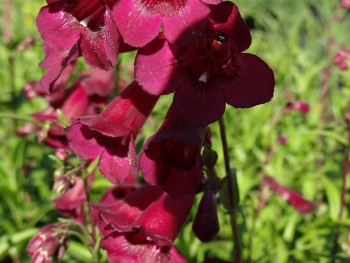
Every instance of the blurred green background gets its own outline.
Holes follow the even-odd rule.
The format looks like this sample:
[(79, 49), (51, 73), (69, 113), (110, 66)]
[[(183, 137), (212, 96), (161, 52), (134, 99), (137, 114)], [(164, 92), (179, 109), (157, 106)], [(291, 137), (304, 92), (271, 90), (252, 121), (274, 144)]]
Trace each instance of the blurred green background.
[[(339, 226), (339, 245), (334, 262), (350, 262), (350, 244), (349, 193), (346, 197), (347, 203), (342, 219), (338, 218), (341, 200), (341, 176), (345, 149), (349, 146), (347, 140), (347, 127), (343, 118), (346, 107), (350, 100), (350, 71), (341, 71), (332, 64), (332, 57), (341, 46), (350, 48), (350, 12), (338, 8), (339, 0), (238, 0), (235, 1), (251, 29), (253, 43), (248, 52), (256, 54), (265, 60), (275, 72), (276, 84), (274, 99), (270, 103), (250, 109), (241, 110), (228, 107), (225, 116), (230, 150), (231, 164), (237, 171), (242, 213), (238, 215), (243, 250), (244, 262), (331, 262), (331, 258), (335, 229)], [(44, 1), (34, 0), (28, 1), (12, 0), (11, 19), (7, 20), (8, 11), (4, 0), (0, 4), (1, 27), (0, 32), (0, 201), (0, 262), (30, 262), (26, 252), (26, 243), (45, 224), (56, 222), (58, 216), (49, 201), (55, 196), (51, 193), (52, 183), (52, 173), (56, 167), (49, 157), (52, 152), (49, 148), (39, 144), (34, 136), (22, 138), (16, 136), (15, 131), (24, 124), (30, 122), (29, 114), (44, 109), (47, 103), (40, 97), (28, 102), (21, 90), (26, 82), (40, 79), (44, 72), (37, 64), (44, 58), (42, 43), (35, 26), (35, 18)], [(221, 227), (219, 235), (213, 242), (203, 244), (191, 234), (191, 223), (186, 224), (176, 243), (180, 251), (192, 262), (202, 262), (206, 259), (231, 260), (232, 246), (229, 218), (221, 204), (218, 208)], [(263, 174), (274, 176), (284, 185), (301, 193), (315, 204), (315, 208), (310, 214), (302, 215), (276, 195), (271, 195), (263, 209), (257, 212), (259, 184)], [(294, 98), (311, 104), (309, 113), (301, 114), (295, 111), (287, 115), (283, 110), (288, 101), (284, 95), (287, 91)], [(89, 256), (78, 242), (73, 241), (63, 262), (89, 262)], [(157, 125), (146, 125), (143, 138), (155, 132), (162, 120), (163, 112), (170, 100), (165, 98), (161, 101), (152, 117)], [(211, 127), (213, 134), (213, 148), (220, 154), (217, 166), (220, 176), (224, 177), (224, 166), (218, 126), (215, 122)], [(28, 36), (33, 36), (35, 40), (26, 50), (20, 49)], [(285, 145), (274, 144), (279, 134), (286, 135), (288, 139)], [(267, 157), (267, 150), (274, 146), (274, 152), (271, 158)], [(134, 63), (123, 58), (122, 63)], [(261, 165), (268, 159), (264, 171)], [(101, 181), (101, 189), (108, 186)], [(190, 216), (194, 217), (196, 208)], [(13, 37), (7, 38), (8, 32)]]

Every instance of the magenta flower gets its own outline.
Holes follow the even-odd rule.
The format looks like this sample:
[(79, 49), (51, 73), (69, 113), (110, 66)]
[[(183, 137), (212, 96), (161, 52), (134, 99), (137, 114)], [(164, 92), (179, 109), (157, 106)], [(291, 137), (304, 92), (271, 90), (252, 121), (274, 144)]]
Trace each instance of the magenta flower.
[(182, 225), (187, 217), (192, 205), (194, 196), (190, 195), (184, 197), (180, 199), (175, 199), (166, 194), (159, 186), (144, 186), (126, 196), (125, 198), (118, 200), (113, 204), (98, 203), (94, 208), (100, 212), (99, 222), (99, 226), (105, 227), (101, 231), (105, 236), (101, 244), (102, 248), (107, 250), (108, 257), (110, 262), (186, 262), (184, 258), (179, 254), (173, 246), (172, 242), (178, 234)]
[(193, 128), (183, 121), (177, 114), (173, 106), (171, 106), (163, 123), (158, 132), (147, 140), (143, 148), (143, 151), (140, 157), (140, 167), (144, 180), (153, 185), (161, 185), (166, 192), (175, 197), (180, 197), (189, 194), (194, 194), (198, 189), (203, 177), (203, 163), (200, 152), (205, 133), (205, 128)]
[(137, 83), (133, 82), (118, 96), (113, 100), (103, 112), (96, 116), (77, 118), (67, 132), (69, 144), (73, 151), (80, 157), (86, 159), (93, 159), (100, 156), (99, 167), (104, 176), (113, 183), (133, 182), (138, 169), (138, 165), (137, 156), (134, 147), (135, 138), (143, 124), (157, 102), (158, 98), (143, 91)]
[(217, 3), (221, 0), (208, 1), (192, 0), (166, 0), (162, 1), (152, 0), (148, 1), (144, 0), (137, 1), (125, 0), (119, 0), (113, 8), (113, 13), (120, 33), (123, 37), (124, 41), (129, 44), (136, 47), (141, 47), (147, 44), (158, 35), (160, 27), (163, 26), (165, 35), (170, 42), (175, 44), (182, 45), (193, 43), (202, 36), (208, 24), (208, 16), (210, 9), (202, 2)]
[(184, 119), (193, 125), (203, 127), (216, 120), (224, 113), (226, 103), (236, 107), (246, 108), (267, 102), (272, 98), (274, 89), (274, 76), (272, 71), (264, 61), (254, 55), (241, 52), (247, 49), (251, 43), (251, 37), (249, 31), (236, 6), (230, 2), (224, 2), (213, 6), (209, 17), (211, 24), (203, 41), (195, 45), (178, 48), (167, 41), (161, 36), (139, 51), (135, 63), (135, 75), (136, 79), (144, 89), (151, 94), (159, 95), (174, 92), (174, 102), (176, 110)]
[[(49, 68), (44, 78), (42, 83), (45, 88), (51, 88), (54, 82), (63, 70), (70, 62), (75, 60), (79, 54), (83, 56), (88, 65), (106, 70), (111, 70), (117, 58), (117, 53), (119, 42), (119, 36), (115, 22), (111, 14), (110, 8), (115, 1), (85, 0), (59, 0), (55, 1), (47, 1), (48, 5), (42, 8), (39, 13), (37, 19), (37, 27), (45, 43), (45, 47), (46, 57), (41, 66)], [(45, 78), (50, 81), (44, 81)]]
[(32, 238), (29, 242), (27, 248), (28, 253), (31, 257), (31, 263), (49, 263), (53, 262), (53, 256), (60, 260), (63, 256), (68, 244), (68, 241), (63, 231), (61, 230), (65, 228), (65, 223), (58, 223), (56, 224), (52, 224), (48, 225), (41, 229), (41, 231)]
[(280, 184), (279, 183), (276, 179), (270, 176), (265, 176), (262, 181), (262, 186), (268, 186), (272, 191), (277, 193), (280, 197), (290, 204), (293, 208), (297, 210), (299, 213), (304, 214), (311, 212), (314, 207), (313, 203), (310, 201), (304, 198), (303, 196), (296, 192)]
[(95, 69), (91, 69), (90, 71), (83, 73), (71, 88), (67, 89), (66, 85), (72, 72), (73, 68), (70, 66), (65, 69), (56, 82), (52, 91), (49, 95), (41, 92), (42, 91), (37, 84), (32, 83), (27, 85), (27, 89), (33, 89), (32, 92), (44, 97), (50, 102), (50, 106), (44, 110), (30, 115), (39, 122), (52, 122), (48, 130), (42, 129), (41, 131), (37, 124), (31, 126), (27, 126), (22, 129), (18, 130), (18, 134), (25, 136), (28, 131), (37, 131), (39, 141), (43, 141), (49, 146), (55, 149), (61, 148), (67, 150), (69, 149), (65, 131), (62, 126), (58, 124), (59, 119), (56, 113), (56, 109), (60, 109), (66, 119), (71, 120), (71, 118), (89, 115), (93, 115), (99, 113), (99, 108), (105, 105), (108, 98), (114, 90), (114, 72)]
[[(333, 59), (333, 63), (341, 70), (346, 70), (349, 68), (348, 63), (348, 62), (350, 59), (350, 50), (349, 50), (342, 48), (334, 55)], [(350, 8), (350, 0), (349, 1), (349, 7), (347, 8)]]

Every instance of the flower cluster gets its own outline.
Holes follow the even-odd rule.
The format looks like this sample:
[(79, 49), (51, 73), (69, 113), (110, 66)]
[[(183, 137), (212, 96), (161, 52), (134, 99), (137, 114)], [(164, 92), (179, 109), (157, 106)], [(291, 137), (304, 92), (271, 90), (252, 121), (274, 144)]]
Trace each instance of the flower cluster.
[[(40, 82), (29, 83), (24, 89), (29, 99), (38, 95), (48, 99), (50, 106), (45, 111), (31, 115), (40, 123), (31, 129), (40, 133), (42, 140), (54, 149), (62, 149), (85, 160), (90, 164), (97, 159), (100, 172), (115, 186), (108, 190), (99, 203), (91, 204), (87, 195), (92, 179), (86, 184), (77, 176), (59, 177), (60, 182), (75, 182), (66, 188), (63, 195), (53, 201), (61, 214), (73, 216), (77, 221), (85, 225), (86, 221), (81, 215), (85, 202), (91, 209), (91, 223), (96, 223), (103, 238), (101, 245), (107, 252), (110, 262), (185, 262), (185, 258), (174, 248), (173, 243), (188, 215), (196, 194), (204, 192), (193, 225), (193, 231), (199, 239), (205, 242), (212, 240), (219, 231), (219, 226), (216, 211), (216, 198), (217, 186), (211, 187), (203, 172), (205, 161), (202, 156), (202, 148), (208, 133), (207, 125), (218, 120), (225, 110), (226, 104), (239, 108), (247, 108), (268, 102), (274, 95), (274, 74), (267, 64), (257, 56), (243, 52), (251, 46), (251, 35), (235, 4), (218, 0), (166, 0), (162, 1), (128, 0), (47, 0), (47, 5), (42, 8), (37, 18), (37, 26), (43, 40), (46, 56), (40, 65), (48, 70)], [(160, 96), (173, 93), (173, 101), (163, 122), (156, 133), (145, 142), (139, 156), (135, 146), (135, 142), (145, 122), (153, 110)], [(113, 93), (115, 72), (114, 65), (120, 52), (136, 51), (134, 80), (126, 87), (101, 111)], [(82, 56), (87, 64), (95, 69), (83, 74), (73, 86), (67, 89), (76, 61)], [(68, 121), (66, 130), (61, 124), (57, 108)], [(140, 186), (136, 183), (139, 171), (147, 185)], [(18, 132), (24, 135), (29, 128), (25, 127)], [(47, 128), (41, 123), (51, 122)]]

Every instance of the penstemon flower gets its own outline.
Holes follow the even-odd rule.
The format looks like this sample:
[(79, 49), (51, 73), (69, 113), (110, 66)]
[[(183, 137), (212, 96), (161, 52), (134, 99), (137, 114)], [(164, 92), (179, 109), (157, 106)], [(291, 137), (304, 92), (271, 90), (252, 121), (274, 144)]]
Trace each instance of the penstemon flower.
[[(216, 0), (47, 0), (47, 5), (41, 9), (37, 19), (37, 27), (44, 41), (45, 58), (40, 65), (48, 69), (39, 83), (29, 83), (25, 90), (27, 97), (42, 96), (50, 102), (46, 110), (32, 115), (37, 121), (51, 124), (41, 135), (43, 141), (55, 149), (62, 149), (56, 155), (61, 166), (56, 172), (54, 189), (66, 191), (52, 202), (61, 215), (74, 217), (65, 225), (55, 225), (44, 228), (27, 246), (33, 262), (51, 262), (60, 248), (64, 253), (69, 235), (74, 235), (89, 247), (94, 261), (98, 261), (98, 238), (94, 230), (97, 225), (102, 238), (100, 247), (106, 251), (109, 262), (181, 263), (187, 261), (176, 249), (173, 243), (190, 213), (196, 194), (203, 192), (193, 224), (193, 232), (203, 243), (213, 240), (219, 232), (219, 221), (217, 213), (216, 194), (221, 186), (215, 168), (217, 154), (211, 148), (210, 133), (207, 126), (218, 119), (225, 112), (226, 103), (243, 109), (267, 102), (272, 98), (274, 90), (274, 75), (268, 65), (257, 56), (244, 52), (251, 45), (251, 35), (235, 4)], [(160, 96), (173, 93), (173, 101), (158, 131), (144, 142), (139, 159), (135, 142), (145, 122), (153, 110)], [(122, 67), (113, 67), (119, 53), (137, 49), (133, 82), (126, 87), (118, 74), (116, 79), (114, 72)], [(106, 191), (100, 202), (90, 203), (94, 171), (87, 177), (87, 171), (94, 170), (93, 160), (98, 158), (98, 169), (114, 186)], [(76, 67), (76, 60), (82, 56), (86, 63), (95, 69), (82, 74), (70, 89), (66, 88)], [(299, 199), (297, 195), (282, 186), (274, 184), (272, 188), (296, 208)], [(70, 169), (74, 162), (70, 160), (72, 154), (87, 161), (85, 165)], [(101, 111), (114, 90), (115, 83), (121, 84), (119, 88), (120, 93)], [(56, 109), (61, 111), (68, 122), (62, 125)], [(137, 180), (139, 169), (146, 184), (140, 185)], [(18, 132), (25, 133), (35, 128), (31, 126)], [(226, 169), (228, 179), (230, 167)], [(68, 167), (71, 171), (63, 175)], [(208, 175), (205, 179), (204, 168)]]
[(171, 106), (165, 119), (162, 125), (156, 134), (149, 138), (145, 144), (140, 159), (140, 168), (144, 179), (149, 183), (153, 185), (161, 185), (167, 193), (177, 198), (191, 193), (194, 194), (198, 189), (203, 178), (203, 163), (200, 152), (205, 133), (205, 128), (194, 128), (190, 126), (181, 119), (176, 112), (173, 106)]
[[(141, 47), (146, 45), (158, 35), (161, 25), (163, 26), (165, 35), (170, 42), (176, 44), (183, 45), (196, 42), (196, 40), (202, 36), (208, 24), (208, 15), (210, 11), (206, 4), (200, 0), (166, 0), (162, 1), (152, 0), (119, 0), (113, 8), (113, 15), (116, 19), (117, 26), (125, 42), (136, 47)], [(217, 4), (220, 0), (209, 1)]]
[(100, 230), (105, 236), (100, 246), (107, 251), (109, 262), (186, 262), (184, 258), (178, 253), (172, 244), (172, 242), (176, 237), (182, 225), (187, 217), (193, 202), (193, 195), (188, 195), (178, 199), (173, 198), (165, 193), (160, 186), (152, 186), (146, 185), (127, 195), (123, 198), (115, 201), (109, 200), (109, 205), (102, 202), (95, 205), (94, 207), (99, 213), (98, 221), (99, 221)]
[(78, 156), (85, 159), (93, 159), (100, 156), (99, 165), (100, 170), (111, 183), (134, 182), (138, 168), (137, 156), (134, 147), (135, 138), (150, 113), (158, 100), (157, 96), (150, 95), (142, 90), (140, 86), (134, 81), (118, 96), (113, 100), (103, 112), (95, 116), (77, 118), (68, 131), (68, 135), (69, 145)]
[(251, 107), (268, 101), (272, 98), (274, 89), (274, 76), (272, 71), (264, 61), (254, 55), (242, 52), (250, 46), (251, 38), (248, 28), (241, 17), (236, 6), (228, 1), (212, 7), (209, 17), (211, 24), (206, 33), (206, 37), (197, 44), (180, 48), (168, 42), (162, 35), (139, 51), (135, 63), (135, 78), (145, 90), (151, 94), (160, 95), (174, 92), (174, 106), (181, 117), (193, 125), (203, 127), (216, 120), (224, 113), (226, 103), (235, 107), (244, 108)]
[(47, 89), (52, 88), (53, 83), (58, 77), (62, 71), (70, 62), (75, 60), (79, 55), (83, 56), (88, 65), (107, 70), (113, 69), (113, 64), (116, 60), (119, 43), (119, 34), (110, 9), (114, 1), (86, 0), (58, 0), (56, 1), (47, 1), (48, 5), (42, 8), (39, 13), (37, 19), (37, 26), (45, 44), (46, 57), (41, 66), (49, 68), (42, 83)]

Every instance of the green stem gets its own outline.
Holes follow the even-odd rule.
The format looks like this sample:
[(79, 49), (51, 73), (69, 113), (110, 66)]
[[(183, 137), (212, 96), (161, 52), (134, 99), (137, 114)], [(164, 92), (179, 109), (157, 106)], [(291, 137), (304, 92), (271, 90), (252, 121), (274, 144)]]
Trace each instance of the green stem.
[[(229, 203), (230, 209), (230, 220), (232, 231), (234, 246), (234, 255), (235, 263), (242, 263), (242, 257), (239, 237), (239, 233), (237, 221), (236, 216), (235, 203), (238, 203), (234, 199), (235, 197), (233, 192), (232, 183), (232, 175), (230, 166), (229, 161), (229, 153), (226, 134), (224, 120), (221, 116), (219, 120), (220, 134), (221, 138), (225, 164), (225, 168), (227, 181)], [(236, 180), (236, 177), (233, 179)]]

